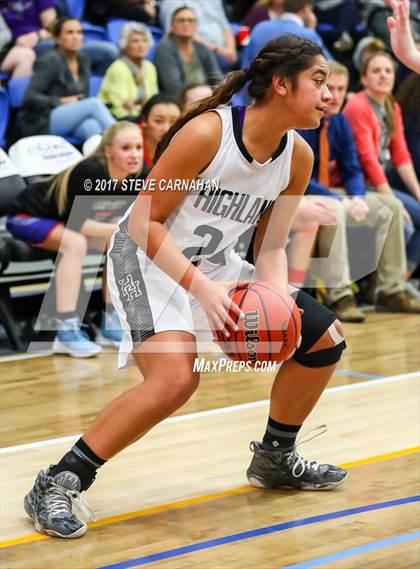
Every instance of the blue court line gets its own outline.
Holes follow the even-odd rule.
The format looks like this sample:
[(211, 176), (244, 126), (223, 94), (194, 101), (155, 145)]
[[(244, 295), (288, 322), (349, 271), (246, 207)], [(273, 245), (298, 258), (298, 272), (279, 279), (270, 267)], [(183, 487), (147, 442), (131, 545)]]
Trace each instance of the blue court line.
[(208, 540), (140, 557), (134, 559), (100, 567), (96, 569), (128, 569), (132, 567), (136, 567), (159, 561), (184, 555), (194, 552), (215, 547), (229, 543), (236, 542), (264, 535), (321, 522), (326, 521), (370, 511), (378, 510), (420, 501), (420, 495), (415, 495), (393, 500), (328, 513), (273, 525)]
[(339, 551), (335, 553), (284, 567), (281, 569), (308, 569), (336, 561), (373, 551), (396, 544), (414, 540), (420, 538), (420, 532), (419, 530), (408, 533), (399, 535), (389, 538), (372, 542), (345, 550)]
[(335, 370), (335, 375), (347, 376), (354, 377), (366, 378), (375, 379), (386, 377), (387, 376), (381, 375), (364, 373), (360, 372), (355, 372), (348, 370)]

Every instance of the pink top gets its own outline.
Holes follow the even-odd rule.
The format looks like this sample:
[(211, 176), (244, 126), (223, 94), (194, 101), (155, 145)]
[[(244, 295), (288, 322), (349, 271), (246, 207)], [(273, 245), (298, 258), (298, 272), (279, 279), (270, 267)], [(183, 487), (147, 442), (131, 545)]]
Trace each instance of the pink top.
[[(365, 92), (361, 91), (351, 98), (344, 108), (343, 112), (352, 127), (359, 159), (366, 179), (372, 186), (376, 187), (387, 181), (384, 169), (379, 160), (380, 138), (380, 123), (371, 105)], [(402, 117), (400, 107), (396, 102), (394, 106), (395, 112), (395, 128), (393, 136), (390, 140), (389, 149), (394, 166), (398, 167), (404, 164), (412, 162), (407, 146), (404, 134)]]

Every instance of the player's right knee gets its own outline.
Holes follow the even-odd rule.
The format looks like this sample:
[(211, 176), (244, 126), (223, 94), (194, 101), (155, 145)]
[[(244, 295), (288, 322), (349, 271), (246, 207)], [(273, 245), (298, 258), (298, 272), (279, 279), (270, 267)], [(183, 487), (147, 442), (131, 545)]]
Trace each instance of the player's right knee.
[(197, 388), (199, 383), (199, 374), (194, 372), (188, 366), (184, 369), (180, 368), (176, 370), (171, 370), (167, 377), (165, 377), (162, 396), (169, 404), (182, 404), (190, 398)]

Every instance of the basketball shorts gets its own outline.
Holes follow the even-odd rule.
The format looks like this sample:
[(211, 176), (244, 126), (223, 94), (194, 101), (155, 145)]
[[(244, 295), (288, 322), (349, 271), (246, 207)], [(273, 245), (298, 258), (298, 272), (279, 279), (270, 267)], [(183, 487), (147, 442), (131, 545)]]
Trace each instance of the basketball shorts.
[[(196, 336), (198, 351), (205, 353), (213, 340), (213, 335), (206, 315), (199, 302), (152, 261), (145, 254), (121, 227), (112, 238), (108, 254), (108, 287), (124, 333), (119, 352), (118, 368), (134, 366), (132, 351), (143, 342), (157, 333), (168, 331), (184, 331)], [(292, 294), (299, 307), (304, 309), (302, 320), (302, 344), (298, 351), (306, 352), (314, 343), (314, 330), (319, 338), (337, 317), (328, 309), (303, 291)], [(226, 265), (214, 265), (204, 258), (198, 267), (209, 279), (217, 281), (256, 281), (256, 272), (254, 266), (241, 258), (236, 252), (232, 251), (226, 257)], [(155, 347), (158, 353), (169, 351), (172, 347), (162, 344)]]
[(63, 224), (60, 221), (51, 219), (32, 217), (25, 214), (17, 214), (12, 216), (8, 216), (6, 222), (6, 229), (17, 239), (22, 240), (34, 245), (39, 245), (43, 243), (57, 226)]

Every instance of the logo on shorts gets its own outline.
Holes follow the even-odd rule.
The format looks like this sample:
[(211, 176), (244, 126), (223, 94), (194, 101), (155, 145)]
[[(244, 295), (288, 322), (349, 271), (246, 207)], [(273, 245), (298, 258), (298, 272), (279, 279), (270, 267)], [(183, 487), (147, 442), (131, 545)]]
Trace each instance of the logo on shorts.
[(136, 281), (133, 280), (133, 276), (130, 274), (125, 278), (118, 281), (121, 287), (122, 294), (128, 301), (132, 301), (135, 298), (142, 296), (142, 292), (140, 288), (140, 281), (136, 280)]

